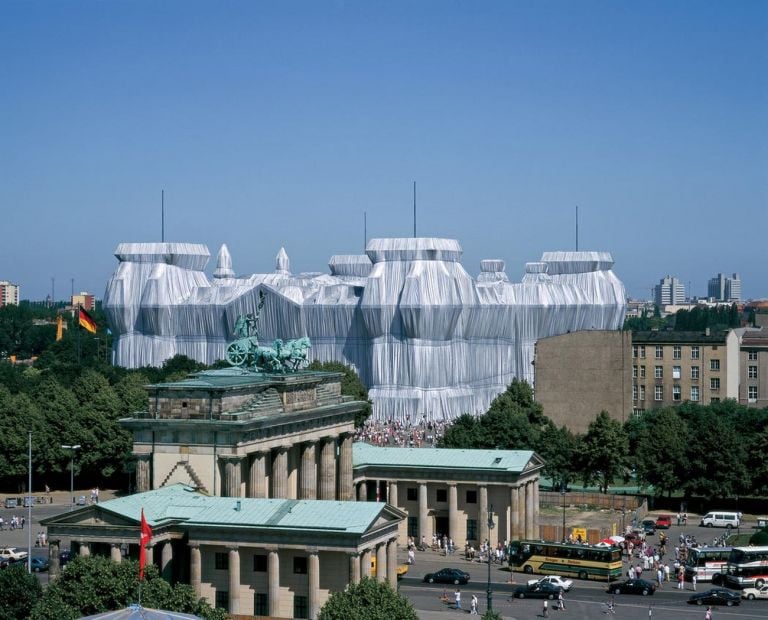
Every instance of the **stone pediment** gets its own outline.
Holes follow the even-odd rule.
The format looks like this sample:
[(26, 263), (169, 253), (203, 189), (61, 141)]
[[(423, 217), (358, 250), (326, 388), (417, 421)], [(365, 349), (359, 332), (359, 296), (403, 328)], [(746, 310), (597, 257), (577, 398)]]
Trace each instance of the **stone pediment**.
[(124, 527), (134, 527), (139, 525), (138, 521), (126, 517), (101, 508), (99, 505), (90, 506), (74, 511), (55, 516), (49, 519), (42, 520), (41, 523), (46, 526), (101, 526)]
[(528, 472), (533, 470), (540, 469), (544, 467), (545, 463), (542, 458), (535, 453), (533, 453), (531, 458), (525, 466), (522, 472)]

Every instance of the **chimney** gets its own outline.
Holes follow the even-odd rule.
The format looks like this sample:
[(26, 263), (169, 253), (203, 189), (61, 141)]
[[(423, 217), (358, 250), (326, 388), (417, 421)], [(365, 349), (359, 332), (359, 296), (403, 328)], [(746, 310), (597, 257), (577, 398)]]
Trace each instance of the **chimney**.
[(237, 500), (235, 506), (235, 511), (240, 511), (241, 509), (241, 500)]

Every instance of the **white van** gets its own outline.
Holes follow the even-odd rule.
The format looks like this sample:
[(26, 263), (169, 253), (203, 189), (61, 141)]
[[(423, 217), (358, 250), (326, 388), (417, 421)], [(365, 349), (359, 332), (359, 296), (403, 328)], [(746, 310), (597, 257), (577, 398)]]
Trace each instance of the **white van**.
[(701, 526), (714, 527), (740, 527), (741, 512), (712, 511), (703, 516), (701, 520)]

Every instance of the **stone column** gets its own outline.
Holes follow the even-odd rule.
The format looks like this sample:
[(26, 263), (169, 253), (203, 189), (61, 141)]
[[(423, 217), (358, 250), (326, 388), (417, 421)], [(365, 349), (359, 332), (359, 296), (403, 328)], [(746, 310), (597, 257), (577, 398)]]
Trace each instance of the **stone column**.
[(319, 564), (319, 556), (316, 551), (309, 553), (308, 562), (309, 610), (309, 616), (310, 620), (315, 620), (320, 610), (320, 598), (319, 585), (320, 581), (319, 574), (320, 569)]
[(48, 546), (49, 564), (49, 579), (51, 580), (55, 579), (59, 576), (61, 567), (60, 566), (60, 561), (59, 557), (60, 551), (60, 540), (49, 540)]
[(422, 538), (428, 546), (431, 544), (431, 532), (428, 531), (428, 511), (427, 484), (422, 482), (418, 487), (419, 511), (418, 517), (419, 519), (419, 544), (421, 544)]
[(449, 538), (453, 539), (454, 543), (458, 543), (457, 535), (458, 533), (458, 508), (457, 504), (458, 500), (457, 493), (457, 485), (453, 483), (448, 485), (449, 526)]
[(277, 550), (270, 550), (268, 556), (268, 588), (269, 610), (269, 615), (273, 617), (278, 617), (279, 613), (280, 591), (280, 569), (279, 556)]
[(487, 539), (489, 539), (488, 516), (488, 488), (485, 484), (478, 487), (478, 496), (478, 543), (481, 544)]
[(321, 451), (320, 474), (320, 490), (319, 499), (324, 500), (331, 500), (336, 499), (336, 444), (335, 437), (324, 437)]
[(90, 543), (88, 542), (80, 542), (79, 545), (79, 555), (82, 557), (87, 557), (91, 555), (90, 550)]
[(526, 482), (525, 487), (525, 535), (527, 539), (533, 538), (533, 529), (532, 525), (533, 509), (533, 497), (532, 486), (530, 482)]
[(397, 507), (398, 501), (398, 489), (397, 482), (394, 481), (390, 481), (389, 484), (387, 502), (389, 504), (392, 506)]
[(509, 491), (511, 511), (510, 524), (510, 540), (518, 540), (521, 538), (520, 533), (520, 525), (518, 499), (518, 491), (517, 487), (510, 487)]
[(163, 545), (161, 553), (161, 577), (171, 584), (173, 576), (173, 549), (171, 540), (167, 540)]
[[(120, 544), (112, 543), (110, 547), (110, 558), (113, 562), (118, 563), (122, 562), (122, 557), (121, 548)], [(166, 543), (167, 546), (171, 543)]]
[(135, 454), (136, 460), (136, 488), (137, 492), (145, 492), (151, 490), (151, 454)]
[(367, 501), (367, 481), (363, 480), (362, 482), (358, 483), (358, 501), (362, 502)]
[[(364, 549), (360, 557), (360, 565), (361, 573), (362, 577), (371, 577), (371, 549)], [(378, 566), (377, 571), (378, 573)]]
[(308, 499), (313, 500), (317, 498), (317, 475), (316, 446), (315, 442), (306, 442), (301, 447), (301, 462), (299, 499)]
[(146, 565), (149, 566), (155, 564), (155, 554), (156, 544), (151, 544), (146, 546)]
[(519, 531), (521, 540), (526, 538), (525, 525), (525, 487), (523, 483), (517, 487), (518, 510), (519, 520)]
[(241, 457), (233, 456), (220, 456), (219, 458), (223, 465), (224, 472), (222, 488), (222, 497), (241, 497), (241, 474), (242, 468), (241, 461)]
[(397, 540), (398, 539), (394, 538), (387, 541), (386, 547), (387, 565), (387, 580), (390, 586), (397, 591)]
[(387, 578), (387, 549), (386, 544), (383, 543), (376, 546), (376, 552), (376, 580), (379, 582), (384, 582)]
[(360, 571), (360, 554), (350, 554), (349, 559), (349, 565), (350, 573), (349, 577), (350, 583), (354, 584), (359, 583), (361, 578)]
[(272, 484), (272, 489), (271, 498), (288, 498), (288, 446), (280, 446), (274, 450), (272, 472), (271, 480)]
[(228, 577), (229, 599), (229, 607), (228, 612), (232, 615), (236, 615), (240, 613), (240, 586), (241, 582), (240, 573), (240, 556), (238, 547), (230, 547), (228, 554)]
[(202, 596), (201, 592), (202, 580), (202, 563), (200, 545), (195, 543), (190, 543), (190, 585), (198, 598)]
[(342, 501), (350, 501), (354, 499), (353, 484), (353, 470), (352, 466), (353, 462), (353, 437), (351, 433), (345, 433), (340, 436), (339, 463), (338, 490), (338, 499)]
[(249, 476), (249, 487), (248, 496), (255, 498), (267, 498), (268, 494), (266, 474), (266, 453), (262, 451), (258, 451), (251, 456)]
[(532, 483), (533, 496), (532, 515), (532, 528), (533, 538), (538, 539), (540, 538), (539, 523), (538, 519), (539, 511), (539, 480), (537, 477)]

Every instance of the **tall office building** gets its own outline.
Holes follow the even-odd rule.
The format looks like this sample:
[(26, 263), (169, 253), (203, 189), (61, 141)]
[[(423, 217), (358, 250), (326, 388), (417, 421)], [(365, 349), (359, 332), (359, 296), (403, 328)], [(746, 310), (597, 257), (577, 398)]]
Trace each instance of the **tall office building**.
[(20, 287), (5, 280), (0, 280), (0, 307), (7, 305), (18, 305), (19, 301)]
[(88, 311), (93, 310), (95, 306), (95, 296), (87, 292), (84, 291), (77, 294), (71, 296), (71, 305), (76, 307), (81, 306)]
[(661, 306), (681, 304), (685, 303), (685, 288), (682, 282), (677, 278), (668, 275), (661, 279), (659, 284), (655, 286), (655, 294), (654, 296), (656, 305)]
[(710, 279), (708, 283), (708, 297), (718, 301), (740, 301), (741, 297), (741, 282), (738, 273), (733, 273), (731, 278), (726, 277), (721, 272), (715, 277)]

